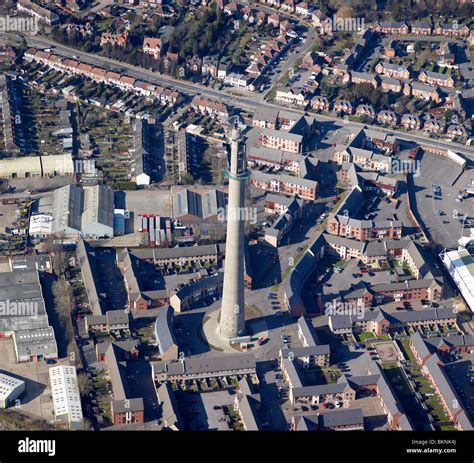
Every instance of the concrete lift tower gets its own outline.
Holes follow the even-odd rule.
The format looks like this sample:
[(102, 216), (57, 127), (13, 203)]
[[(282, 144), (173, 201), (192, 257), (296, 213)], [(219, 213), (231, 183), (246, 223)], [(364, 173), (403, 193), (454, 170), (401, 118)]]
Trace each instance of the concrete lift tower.
[(244, 244), (245, 222), (245, 186), (249, 175), (247, 169), (245, 155), (245, 147), (236, 121), (232, 130), (231, 145), (230, 170), (225, 175), (229, 178), (228, 195), (228, 202), (226, 214), (227, 223), (226, 250), (224, 269), (223, 295), (220, 315), (219, 330), (220, 336), (227, 341), (245, 335), (244, 271)]

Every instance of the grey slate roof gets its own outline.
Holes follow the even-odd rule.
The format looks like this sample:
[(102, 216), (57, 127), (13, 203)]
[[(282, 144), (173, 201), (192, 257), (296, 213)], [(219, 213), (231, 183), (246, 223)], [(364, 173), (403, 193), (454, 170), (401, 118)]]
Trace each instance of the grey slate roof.
[[(456, 417), (460, 414), (462, 415), (464, 411), (462, 407), (462, 402), (458, 396), (450, 380), (446, 374), (442, 365), (442, 362), (436, 353), (434, 354), (426, 361), (425, 366), (428, 372), (431, 377), (450, 412), (452, 416)], [(473, 426), (469, 419), (466, 420), (467, 416), (462, 416), (463, 430), (474, 430)]]
[(204, 219), (217, 215), (220, 208), (225, 208), (227, 201), (227, 194), (220, 190), (214, 189), (203, 193), (190, 190), (191, 189), (184, 189), (173, 194), (173, 217), (178, 218), (188, 215), (193, 216), (197, 218)]
[(401, 419), (399, 419), (399, 425), (402, 430), (412, 430), (412, 426), (406, 415), (403, 407), (398, 397), (391, 387), (383, 369), (377, 362), (371, 362), (369, 366), (369, 373), (379, 375), (381, 375), (377, 384), (379, 394), (381, 397), (385, 406), (390, 412), (391, 416), (401, 415)]
[(45, 254), (38, 254), (40, 255), (14, 256), (9, 258), (10, 262), (10, 268), (12, 271), (17, 270), (31, 270), (48, 271), (52, 270), (51, 261), (50, 256)]
[(169, 375), (194, 375), (214, 373), (229, 371), (248, 370), (255, 370), (256, 366), (256, 360), (254, 354), (250, 353), (223, 355), (212, 357), (191, 357), (181, 361), (157, 362), (152, 362), (153, 372), (165, 372)]
[(190, 258), (211, 255), (215, 255), (216, 257), (222, 253), (223, 246), (218, 244), (213, 244), (211, 245), (205, 245), (185, 246), (169, 248), (160, 248), (134, 249), (126, 250), (126, 252), (121, 253), (119, 257), (122, 262), (128, 251), (139, 259), (152, 260), (156, 261), (169, 259)]
[(300, 397), (313, 396), (317, 396), (331, 394), (339, 394), (343, 392), (348, 389), (352, 389), (347, 382), (342, 382), (336, 383), (317, 385), (297, 387), (293, 387), (292, 393), (295, 398)]
[(88, 301), (94, 315), (102, 315), (105, 311), (105, 299), (103, 295), (99, 293), (99, 282), (97, 274), (95, 251), (90, 245), (83, 240), (79, 240), (77, 246), (77, 253), (81, 269), (82, 276)]
[(133, 350), (138, 348), (140, 342), (136, 339), (128, 339), (126, 340), (115, 341), (112, 343), (106, 341), (98, 342), (96, 345), (96, 350), (99, 355), (105, 354), (110, 344), (114, 344), (118, 352), (129, 352)]
[(302, 388), (303, 386), (298, 370), (293, 361), (286, 356), (284, 356), (282, 361), (284, 369), (289, 379), (292, 388)]
[[(22, 330), (27, 330), (48, 327), (49, 325), (46, 310), (39, 278), (39, 274), (37, 270), (14, 270), (16, 271), (0, 273), (0, 306), (1, 310), (0, 319), (0, 332), (8, 332)], [(14, 308), (18, 311), (9, 310), (9, 307)]]
[(412, 347), (416, 350), (417, 354), (420, 359), (424, 359), (428, 358), (431, 354), (431, 352), (428, 346), (419, 331), (416, 331), (410, 338), (411, 344), (412, 342)]
[(173, 324), (173, 318), (174, 312), (172, 306), (166, 306), (168, 307), (159, 310), (156, 320), (155, 319), (154, 333), (158, 346), (161, 355), (163, 355), (172, 347), (177, 345), (174, 333)]
[(15, 331), (14, 335), (15, 347), (18, 359), (24, 356), (31, 356), (58, 357), (58, 351), (54, 331), (50, 325), (46, 327), (44, 327), (28, 330), (23, 330)]
[(292, 354), (296, 358), (311, 356), (330, 355), (330, 345), (312, 345), (314, 346), (304, 347), (285, 348), (281, 349), (281, 354), (284, 358), (288, 358), (288, 356)]
[(112, 406), (114, 413), (118, 413), (137, 412), (144, 410), (144, 405), (143, 398), (133, 398), (129, 399), (121, 399), (112, 401)]
[(362, 410), (358, 408), (346, 408), (342, 409), (337, 409), (320, 413), (318, 419), (320, 428), (331, 428), (343, 426), (350, 426), (363, 425), (364, 421)]
[(161, 409), (162, 417), (167, 427), (173, 427), (179, 430), (183, 429), (184, 425), (174, 391), (169, 383), (162, 383), (157, 389), (157, 396)]
[(194, 282), (188, 284), (183, 287), (176, 292), (176, 296), (178, 296), (182, 301), (186, 297), (202, 288), (217, 286), (223, 283), (224, 273), (222, 272), (218, 272), (217, 275), (213, 275), (209, 277), (199, 279)]
[(274, 181), (278, 181), (316, 190), (318, 183), (315, 181), (307, 179), (289, 175), (281, 173), (277, 174), (271, 174), (252, 169), (251, 172), (251, 177), (255, 180), (267, 183)]
[(253, 395), (244, 395), (238, 399), (238, 405), (242, 420), (247, 431), (257, 431), (261, 430), (261, 425), (259, 416), (257, 408), (259, 407), (260, 403), (260, 394), (255, 394)]
[(305, 339), (308, 346), (315, 346), (321, 344), (318, 336), (313, 326), (309, 320), (306, 317), (302, 316), (298, 320), (298, 324), (300, 331), (301, 329), (302, 334)]

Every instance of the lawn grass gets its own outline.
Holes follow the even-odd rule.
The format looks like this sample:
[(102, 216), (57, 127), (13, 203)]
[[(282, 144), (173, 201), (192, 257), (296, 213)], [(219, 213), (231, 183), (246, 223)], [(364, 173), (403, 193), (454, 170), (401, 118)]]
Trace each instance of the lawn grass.
[(410, 348), (409, 344), (409, 340), (404, 339), (406, 340), (399, 340), (397, 341), (399, 346), (405, 357), (413, 363), (417, 362)]

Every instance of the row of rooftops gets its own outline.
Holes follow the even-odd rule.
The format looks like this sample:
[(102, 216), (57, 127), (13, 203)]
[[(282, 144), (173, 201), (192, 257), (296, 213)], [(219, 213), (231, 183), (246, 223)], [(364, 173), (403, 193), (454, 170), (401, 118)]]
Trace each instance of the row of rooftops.
[(95, 254), (95, 249), (87, 242), (81, 239), (77, 244), (77, 254), (86, 293), (93, 315), (103, 315), (105, 312), (106, 304), (105, 297), (101, 289), (100, 283), (98, 275), (97, 262)]
[(361, 299), (369, 295), (375, 296), (388, 293), (391, 294), (404, 292), (405, 291), (434, 289), (440, 287), (436, 280), (430, 279), (420, 279), (418, 280), (407, 280), (399, 282), (382, 283), (370, 285), (370, 283), (362, 282), (349, 290), (345, 291), (339, 291), (335, 293), (322, 296), (320, 301), (333, 301)]
[[(260, 160), (272, 162), (276, 164), (284, 166), (288, 162), (302, 162), (310, 156), (304, 154), (290, 152), (278, 149), (269, 148), (264, 146), (256, 146), (248, 149), (247, 156), (248, 160)], [(312, 161), (316, 164), (319, 160), (315, 159)]]
[(378, 22), (376, 28), (387, 29), (392, 29), (392, 30), (408, 28), (410, 30), (424, 29), (435, 30), (439, 28), (443, 30), (450, 31), (462, 31), (464, 30), (469, 31), (469, 27), (465, 24), (456, 22), (439, 22), (435, 24), (430, 22), (422, 21), (416, 21), (414, 22)]
[(339, 223), (348, 226), (352, 229), (373, 229), (402, 228), (402, 222), (398, 220), (370, 220), (356, 219), (343, 215), (335, 215), (333, 219)]
[(350, 156), (351, 160), (355, 158), (359, 160), (364, 159), (366, 161), (371, 161), (380, 164), (385, 171), (387, 171), (389, 167), (391, 162), (391, 158), (385, 155), (374, 152), (375, 151), (348, 145), (350, 146), (346, 146), (338, 144), (335, 148), (335, 153), (344, 153)]
[(126, 249), (118, 253), (117, 258), (122, 263), (126, 256), (129, 252), (138, 259), (148, 260), (156, 262), (169, 259), (190, 258), (197, 258), (211, 255), (217, 258), (224, 255), (225, 251), (225, 244), (214, 244), (210, 245), (203, 245), (185, 246), (170, 248), (150, 248), (142, 249), (138, 248), (134, 249)]
[(363, 426), (364, 420), (362, 409), (356, 408), (348, 408), (344, 409), (332, 410), (322, 412), (317, 414), (303, 415), (295, 416), (293, 420), (295, 427), (298, 431), (308, 431), (343, 428), (349, 428)]
[(318, 346), (321, 345), (321, 342), (318, 335), (315, 330), (314, 327), (308, 318), (301, 316), (298, 320), (298, 329), (300, 338), (304, 338), (302, 340), (303, 346), (308, 347)]
[(410, 337), (411, 344), (416, 351), (422, 364), (431, 355), (439, 351), (450, 351), (456, 349), (474, 347), (474, 335), (466, 335), (462, 334), (460, 335), (440, 336), (424, 338), (421, 333), (418, 331)]
[(206, 219), (216, 216), (226, 205), (228, 196), (226, 192), (216, 189), (201, 193), (187, 188), (173, 193), (172, 202), (173, 200), (173, 215), (175, 219), (187, 218)]
[(18, 0), (17, 7), (18, 11), (25, 11), (32, 15), (36, 16), (40, 19), (50, 24), (55, 24), (59, 22), (59, 17), (57, 14), (50, 10), (29, 0)]
[(106, 325), (110, 326), (125, 325), (129, 325), (129, 313), (125, 311), (121, 310), (108, 310), (105, 315), (91, 315), (87, 316), (87, 322), (89, 326), (94, 325)]
[[(418, 276), (419, 280), (414, 280), (401, 284), (391, 284), (387, 286), (382, 285), (377, 287), (379, 290), (388, 291), (398, 288), (403, 289), (408, 288), (425, 287), (437, 284), (437, 280), (442, 281), (442, 278), (432, 274), (432, 270), (426, 262), (416, 244), (411, 239), (374, 241), (358, 241), (321, 232), (316, 236), (308, 249), (289, 274), (285, 281), (285, 296), (291, 311), (304, 312), (304, 306), (300, 294), (302, 287), (309, 276), (313, 273), (317, 261), (316, 256), (320, 255), (326, 245), (333, 245), (351, 249), (357, 249), (362, 255), (385, 258), (389, 252), (399, 249), (404, 250), (408, 253), (410, 258), (418, 270)], [(366, 287), (363, 292), (367, 291)]]
[(198, 95), (197, 95), (192, 99), (191, 106), (198, 108), (203, 108), (211, 114), (221, 115), (225, 117), (229, 117), (229, 112), (225, 104), (215, 100), (207, 99)]
[(150, 176), (153, 169), (153, 167), (150, 162), (149, 143), (149, 139), (150, 135), (148, 121), (139, 118), (134, 124), (133, 128), (134, 136), (134, 146), (132, 150), (130, 150), (132, 155), (132, 163), (131, 167), (132, 177), (136, 177), (143, 174)]
[[(313, 385), (304, 385), (295, 362), (291, 360), (300, 356), (308, 355), (310, 351), (315, 355), (329, 353), (329, 346), (311, 346), (305, 348), (281, 349), (280, 354), (285, 372), (289, 378), (290, 387), (292, 388), (291, 392), (293, 399), (303, 398), (311, 396), (322, 396), (332, 394), (343, 394), (351, 390), (356, 391), (363, 387), (376, 386), (380, 397), (385, 407), (392, 417), (396, 417), (397, 427), (402, 430), (411, 430), (412, 426), (408, 418), (398, 397), (391, 387), (381, 367), (374, 360), (369, 360), (368, 375), (348, 377), (344, 376), (340, 377), (337, 383)], [(304, 319), (302, 316), (299, 320), (299, 326), (304, 325)], [(354, 409), (348, 409), (348, 414), (355, 413)], [(290, 356), (289, 354), (290, 350), (294, 353)], [(362, 418), (358, 415), (359, 420)]]
[(187, 284), (178, 290), (175, 294), (180, 300), (182, 300), (189, 296), (198, 292), (203, 288), (208, 288), (222, 286), (224, 277), (224, 272), (220, 271), (215, 274), (207, 277), (197, 279), (197, 280), (191, 283)]
[(468, 415), (462, 406), (463, 402), (459, 397), (451, 381), (445, 371), (444, 366), (436, 351), (443, 343), (451, 347), (474, 346), (474, 336), (453, 336), (438, 338), (423, 338), (421, 334), (418, 332), (411, 336), (410, 341), (411, 348), (415, 350), (419, 359), (422, 363), (424, 373), (429, 375), (431, 380), (434, 384), (438, 393), (442, 398), (442, 402), (449, 412), (449, 414), (459, 428), (463, 430), (474, 430), (473, 425)]
[(230, 374), (237, 373), (241, 371), (255, 373), (256, 369), (256, 360), (254, 354), (250, 353), (235, 355), (221, 355), (213, 357), (192, 357), (181, 360), (160, 362), (151, 362), (153, 375), (155, 378), (159, 375), (164, 375), (164, 377), (183, 376), (199, 376), (203, 375), (216, 376), (220, 374)]
[[(362, 171), (361, 167), (353, 163), (349, 163), (343, 162), (341, 166), (341, 171), (347, 171), (349, 176), (349, 182), (351, 187), (359, 186), (362, 190), (367, 184), (374, 184), (379, 185), (383, 188), (390, 189), (394, 193), (396, 192), (399, 182), (397, 178), (387, 176), (374, 171)], [(342, 209), (338, 206), (338, 210)]]
[(316, 191), (317, 189), (318, 182), (310, 179), (302, 178), (287, 174), (282, 173), (272, 174), (259, 171), (255, 169), (251, 171), (251, 180), (264, 183), (271, 184), (275, 183), (275, 182), (298, 186)]
[(176, 396), (172, 387), (169, 382), (165, 382), (156, 389), (158, 401), (161, 410), (161, 414), (165, 427), (174, 430), (183, 430), (184, 424), (181, 414)]
[(177, 343), (174, 332), (173, 323), (174, 310), (171, 306), (167, 306), (167, 307), (160, 309), (156, 318), (154, 326), (154, 335), (157, 342), (160, 353), (162, 356), (170, 349), (177, 345)]
[(144, 405), (143, 398), (139, 397), (132, 397), (128, 382), (127, 367), (126, 362), (122, 358), (122, 353), (119, 347), (117, 347), (115, 343), (108, 343), (105, 352), (105, 358), (113, 391), (112, 409), (114, 414), (119, 413), (130, 413), (142, 411), (144, 410)]
[[(366, 255), (370, 257), (386, 257), (388, 253), (398, 250), (406, 250), (409, 254), (411, 259), (414, 263), (418, 270), (420, 278), (431, 278), (432, 274), (416, 243), (409, 238), (405, 238), (397, 240), (383, 240), (361, 241), (331, 234), (326, 233), (322, 233), (314, 240), (313, 245), (319, 244), (319, 247), (325, 244), (338, 246), (359, 251), (362, 255)], [(398, 221), (392, 221), (397, 225)]]
[[(432, 92), (435, 89), (429, 85), (424, 84), (425, 80), (419, 81), (414, 81), (406, 79), (389, 77), (382, 77), (377, 74), (372, 74), (368, 72), (363, 72), (351, 71), (347, 74), (353, 79), (362, 80), (376, 84), (383, 82), (388, 84), (401, 86), (404, 85), (408, 85), (416, 89), (421, 89), (430, 88)], [(429, 71), (425, 70), (421, 70), (419, 74), (423, 79), (428, 78), (437, 80), (444, 83), (451, 83), (447, 86), (454, 85), (456, 80), (452, 75)], [(378, 64), (378, 70), (401, 73), (399, 74), (410, 72), (410, 67), (405, 67), (398, 64), (383, 61)]]
[(361, 314), (353, 315), (336, 314), (329, 316), (330, 325), (333, 330), (352, 329), (353, 325), (359, 322), (372, 321), (382, 322), (384, 320), (388, 322), (392, 325), (404, 325), (409, 323), (424, 322), (429, 322), (436, 323), (444, 321), (457, 320), (457, 314), (453, 309), (443, 308), (435, 308), (419, 310), (392, 312), (388, 312), (380, 308), (376, 308), (372, 310), (363, 310)]
[(283, 229), (288, 225), (286, 224), (293, 222), (294, 219), (299, 211), (302, 209), (304, 201), (295, 196), (291, 198), (291, 202), (286, 208), (279, 216), (274, 222), (271, 227), (265, 229), (265, 235), (278, 236)]
[(103, 79), (115, 84), (124, 86), (135, 89), (137, 91), (146, 92), (158, 98), (173, 101), (178, 100), (182, 95), (175, 90), (155, 85), (148, 82), (139, 80), (127, 75), (121, 74), (98, 67), (94, 66), (71, 59), (66, 59), (53, 53), (30, 48), (25, 53), (26, 58), (71, 70), (76, 73), (82, 74), (95, 79)]

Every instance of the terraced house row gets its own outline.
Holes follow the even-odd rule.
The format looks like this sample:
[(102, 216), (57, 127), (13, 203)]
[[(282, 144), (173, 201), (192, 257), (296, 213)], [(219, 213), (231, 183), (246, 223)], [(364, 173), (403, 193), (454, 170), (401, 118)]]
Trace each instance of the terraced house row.
[(443, 338), (436, 338), (424, 339), (419, 332), (411, 336), (409, 346), (417, 361), (422, 367), (421, 372), (429, 381), (436, 392), (445, 411), (458, 430), (474, 430), (473, 425), (465, 408), (462, 400), (459, 396), (446, 371), (441, 356), (455, 349), (462, 352), (471, 351), (474, 346), (474, 341), (472, 336), (451, 336)]
[(375, 31), (388, 35), (409, 35), (409, 34), (426, 36), (433, 35), (440, 35), (440, 36), (465, 38), (471, 35), (471, 29), (465, 24), (455, 22), (449, 23), (439, 23), (436, 25), (426, 22), (415, 22), (410, 24), (406, 22), (379, 22), (375, 27)]
[(71, 59), (67, 59), (55, 54), (31, 48), (25, 52), (24, 58), (28, 61), (33, 61), (50, 67), (58, 71), (81, 76), (88, 78), (98, 83), (103, 83), (117, 87), (124, 91), (132, 91), (143, 96), (159, 100), (164, 104), (174, 105), (182, 101), (183, 96), (175, 90), (154, 85), (145, 81), (141, 81), (129, 76), (110, 71)]
[(442, 275), (433, 273), (417, 245), (411, 239), (359, 241), (325, 233), (320, 233), (289, 275), (285, 283), (285, 301), (288, 308), (295, 317), (306, 313), (305, 305), (301, 298), (301, 293), (305, 284), (318, 268), (318, 264), (324, 256), (332, 255), (344, 260), (355, 259), (373, 267), (378, 268), (389, 259), (393, 259), (409, 269), (411, 276), (394, 277), (390, 282), (371, 285), (370, 283), (360, 282), (355, 286), (342, 291), (337, 291), (333, 294), (329, 293), (315, 301), (323, 310), (326, 302), (335, 302), (339, 301), (350, 302), (359, 307), (363, 307), (396, 301), (428, 300), (432, 301), (442, 299), (444, 292), (444, 283)]

